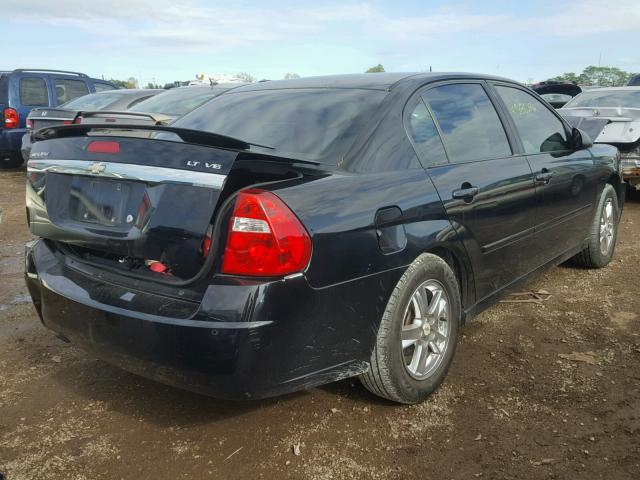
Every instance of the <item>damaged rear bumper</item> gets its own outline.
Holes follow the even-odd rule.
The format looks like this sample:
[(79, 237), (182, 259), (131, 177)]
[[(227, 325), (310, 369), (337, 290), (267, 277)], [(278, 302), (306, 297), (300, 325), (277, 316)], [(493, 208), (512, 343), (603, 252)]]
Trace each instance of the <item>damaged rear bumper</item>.
[(242, 281), (226, 278), (207, 286), (201, 300), (172, 298), (147, 291), (134, 289), (80, 271), (48, 241), (39, 240), (26, 245), (25, 278), (36, 308), (45, 326), (104, 360), (131, 372), (171, 385), (225, 399), (251, 399), (267, 397), (307, 388), (366, 372), (377, 325), (386, 301), (370, 303), (356, 314), (334, 288), (352, 295), (366, 294), (373, 286), (396, 281), (401, 272), (387, 272), (384, 279), (377, 276), (326, 289), (312, 289), (303, 275), (291, 280), (266, 281)]

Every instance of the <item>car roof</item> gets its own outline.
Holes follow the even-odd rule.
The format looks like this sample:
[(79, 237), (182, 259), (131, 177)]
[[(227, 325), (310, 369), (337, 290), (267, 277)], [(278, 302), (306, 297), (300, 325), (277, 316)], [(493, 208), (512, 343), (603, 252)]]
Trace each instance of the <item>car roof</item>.
[(352, 74), (320, 76), (286, 80), (278, 80), (253, 83), (234, 89), (234, 92), (260, 90), (319, 88), (344, 88), (382, 90), (388, 90), (397, 85), (407, 82), (425, 83), (429, 81), (464, 78), (473, 79), (487, 79), (512, 82), (514, 81), (505, 78), (471, 73), (441, 72), (386, 72), (382, 73), (374, 73)]

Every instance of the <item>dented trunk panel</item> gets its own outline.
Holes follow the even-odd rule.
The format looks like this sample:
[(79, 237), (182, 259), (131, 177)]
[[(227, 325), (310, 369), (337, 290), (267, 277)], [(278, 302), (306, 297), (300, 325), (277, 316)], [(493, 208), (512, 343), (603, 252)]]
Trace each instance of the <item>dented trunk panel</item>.
[[(75, 137), (36, 142), (28, 166), (27, 205), (30, 231), (35, 235), (62, 243), (96, 250), (123, 257), (160, 260), (186, 275), (196, 273), (202, 262), (199, 251), (204, 235), (214, 213), (228, 173), (237, 155), (235, 151), (154, 139), (126, 138)], [(94, 153), (87, 150), (88, 145), (95, 141), (118, 142), (119, 153)]]

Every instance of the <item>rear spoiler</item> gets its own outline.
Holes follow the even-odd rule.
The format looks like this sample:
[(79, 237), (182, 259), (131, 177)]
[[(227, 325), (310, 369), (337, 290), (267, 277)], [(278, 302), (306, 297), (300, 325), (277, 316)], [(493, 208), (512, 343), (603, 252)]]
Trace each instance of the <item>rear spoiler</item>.
[(191, 143), (214, 147), (220, 147), (241, 150), (250, 150), (250, 144), (241, 140), (226, 136), (212, 133), (174, 127), (157, 125), (119, 125), (115, 126), (87, 125), (78, 124), (72, 125), (58, 126), (40, 129), (34, 135), (34, 140), (38, 141), (58, 138), (79, 137), (87, 136), (93, 130), (98, 130), (109, 135), (111, 132), (139, 130), (137, 131), (167, 132), (175, 134), (185, 143)]
[[(51, 107), (40, 107), (38, 108), (33, 108), (27, 116), (27, 118), (45, 120), (57, 120), (62, 118), (51, 116), (50, 118), (49, 113), (61, 113), (70, 115), (70, 118), (64, 118), (64, 121), (74, 117), (75, 113), (74, 111), (61, 108)], [(40, 114), (45, 111), (48, 113), (45, 117)]]
[(133, 112), (117, 111), (110, 111), (100, 110), (98, 111), (79, 111), (77, 115), (84, 118), (97, 117), (105, 115), (115, 115), (123, 117), (142, 117), (147, 118), (153, 121), (154, 123), (159, 124), (164, 121), (171, 120), (174, 118), (166, 115), (156, 116), (152, 114), (148, 113)]
[[(164, 125), (126, 125), (108, 126), (75, 124), (62, 126), (46, 127), (41, 129), (34, 133), (33, 140), (38, 141), (74, 137), (86, 137), (92, 130), (97, 135), (103, 135), (107, 136), (113, 134), (117, 135), (118, 131), (149, 131), (162, 133), (166, 132), (175, 134), (185, 143), (242, 151), (250, 151), (252, 146), (273, 150), (273, 147), (248, 142), (225, 135)], [(320, 165), (320, 162), (278, 156), (260, 152), (250, 152), (255, 155), (275, 160), (316, 165)]]

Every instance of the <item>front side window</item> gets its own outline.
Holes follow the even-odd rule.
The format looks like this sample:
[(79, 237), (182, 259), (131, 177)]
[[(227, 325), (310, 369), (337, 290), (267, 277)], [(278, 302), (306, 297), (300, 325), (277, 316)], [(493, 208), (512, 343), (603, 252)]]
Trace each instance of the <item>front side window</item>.
[(430, 166), (439, 165), (447, 163), (447, 159), (444, 147), (436, 126), (430, 113), (426, 106), (419, 97), (416, 103), (408, 117), (407, 122), (407, 127), (409, 135), (420, 157)]
[(452, 84), (430, 89), (424, 93), (423, 97), (430, 107), (435, 116), (443, 135), (443, 139), (451, 162), (458, 162), (480, 160), (506, 157), (512, 154), (505, 131), (496, 111), (482, 86), (478, 84)]
[(546, 106), (530, 94), (516, 88), (503, 86), (496, 86), (497, 91), (513, 118), (515, 125), (524, 147), (525, 153), (532, 154), (568, 150), (567, 139), (563, 124)]
[(22, 105), (29, 106), (48, 106), (49, 102), (47, 88), (44, 79), (36, 77), (27, 77), (25, 78), (21, 78), (19, 82), (20, 100)]
[(85, 82), (80, 80), (56, 79), (54, 82), (54, 86), (58, 103), (59, 105), (89, 93), (88, 88)]

